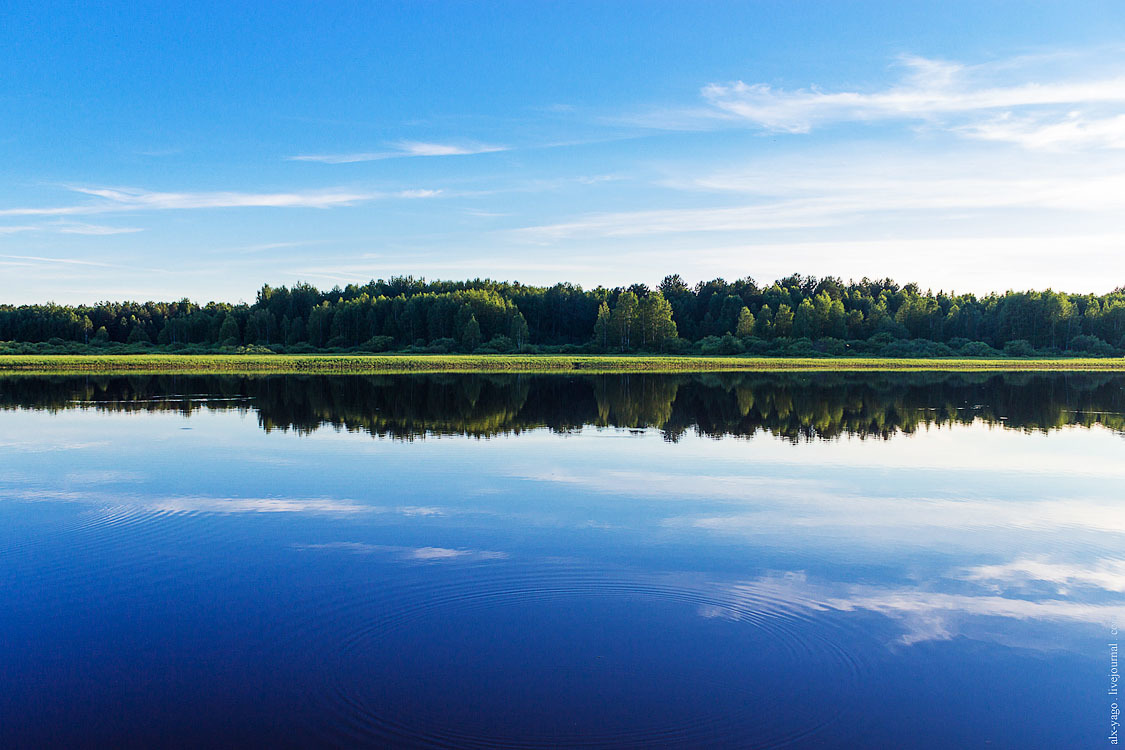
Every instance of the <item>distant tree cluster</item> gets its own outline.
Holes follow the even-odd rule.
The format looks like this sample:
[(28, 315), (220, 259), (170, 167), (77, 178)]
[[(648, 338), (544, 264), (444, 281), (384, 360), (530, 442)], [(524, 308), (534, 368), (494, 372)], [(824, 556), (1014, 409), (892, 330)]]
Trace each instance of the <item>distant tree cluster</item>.
[(323, 291), (304, 283), (278, 288), (263, 286), (253, 304), (173, 302), (108, 302), (87, 306), (36, 305), (0, 306), (0, 351), (44, 351), (43, 345), (69, 351), (90, 346), (115, 349), (159, 346), (172, 350), (252, 349), (277, 351), (550, 352), (653, 352), (723, 354), (841, 355), (851, 353), (887, 356), (1010, 356), (1077, 354), (1111, 356), (1125, 353), (1125, 288), (1101, 296), (1042, 291), (1010, 292), (985, 296), (923, 291), (914, 283), (901, 286), (889, 279), (845, 282), (837, 278), (793, 275), (762, 287), (750, 278), (729, 282), (720, 278), (690, 286), (675, 274), (665, 278), (655, 290), (639, 283), (626, 288), (586, 290), (570, 283), (541, 287), (487, 280), (429, 282), (408, 276)]

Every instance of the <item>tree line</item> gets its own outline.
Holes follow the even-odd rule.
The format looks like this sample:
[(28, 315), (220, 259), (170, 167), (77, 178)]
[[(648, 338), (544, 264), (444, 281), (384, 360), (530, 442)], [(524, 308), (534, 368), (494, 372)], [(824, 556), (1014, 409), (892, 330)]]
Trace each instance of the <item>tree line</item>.
[(432, 281), (406, 276), (322, 290), (306, 283), (278, 287), (262, 286), (253, 304), (174, 302), (106, 302), (90, 305), (0, 305), (0, 351), (43, 351), (43, 345), (70, 351), (86, 347), (187, 350), (249, 349), (278, 351), (549, 352), (630, 352), (728, 354), (748, 353), (801, 355), (867, 353), (889, 356), (965, 356), (1053, 354), (1119, 355), (1125, 352), (1125, 287), (1103, 295), (1037, 291), (995, 293), (986, 296), (924, 291), (916, 284), (900, 285), (890, 279), (850, 281), (796, 274), (763, 286), (748, 278), (728, 282), (721, 278), (690, 285), (679, 275), (667, 276), (655, 289), (639, 283), (628, 287), (584, 289), (568, 282), (544, 287), (488, 280)]

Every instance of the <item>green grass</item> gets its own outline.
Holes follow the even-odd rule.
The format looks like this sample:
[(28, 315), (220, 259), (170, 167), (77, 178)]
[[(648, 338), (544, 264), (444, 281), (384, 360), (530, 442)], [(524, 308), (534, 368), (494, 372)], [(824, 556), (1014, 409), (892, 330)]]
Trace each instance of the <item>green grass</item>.
[(840, 358), (727, 357), (672, 356), (458, 355), (196, 355), (145, 354), (141, 355), (0, 355), (0, 373), (152, 373), (175, 372), (208, 373), (376, 373), (489, 372), (683, 372), (714, 371), (797, 371), (930, 370), (953, 371), (1055, 370), (1060, 371), (1125, 370), (1125, 358), (1007, 359), (901, 359), (856, 357)]

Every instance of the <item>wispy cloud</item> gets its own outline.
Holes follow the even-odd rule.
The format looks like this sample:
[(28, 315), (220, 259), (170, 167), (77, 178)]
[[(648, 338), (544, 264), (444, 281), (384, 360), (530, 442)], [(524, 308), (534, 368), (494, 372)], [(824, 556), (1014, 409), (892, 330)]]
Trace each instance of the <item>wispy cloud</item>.
[(6, 255), (0, 255), (0, 258), (25, 261), (35, 263), (88, 266), (95, 267), (113, 268), (119, 266), (100, 262), (83, 260), (71, 258), (65, 258), (19, 255)]
[[(632, 237), (677, 233), (689, 234), (809, 228), (868, 223), (877, 216), (992, 215), (1001, 210), (1021, 210), (1119, 214), (1125, 205), (1125, 164), (1116, 154), (1094, 163), (1045, 154), (1014, 160), (1003, 155), (951, 152), (938, 157), (915, 150), (901, 150), (896, 153), (827, 155), (817, 159), (757, 160), (735, 169), (667, 178), (657, 182), (662, 187), (701, 193), (725, 194), (724, 205), (662, 208), (584, 214), (559, 222), (512, 229), (517, 240), (547, 243), (565, 238)], [(731, 199), (741, 196), (740, 204), (730, 205)]]
[(1077, 112), (1070, 112), (1064, 115), (1037, 115), (1017, 116), (1007, 112), (994, 118), (964, 125), (956, 129), (959, 133), (976, 139), (1014, 143), (1029, 149), (1054, 150), (1075, 147), (1118, 149), (1125, 148), (1125, 114), (1096, 117)]
[[(99, 200), (81, 205), (49, 207), (24, 207), (0, 209), (0, 216), (66, 216), (138, 211), (243, 208), (332, 208), (391, 198), (420, 198), (438, 196), (442, 191), (429, 189), (411, 189), (396, 191), (368, 191), (337, 188), (287, 192), (249, 192), (231, 191), (175, 192), (154, 191), (130, 187), (99, 187), (71, 186), (68, 190)], [(73, 233), (106, 234), (140, 230), (101, 227), (82, 224), (65, 224)]]
[(73, 234), (99, 236), (104, 236), (137, 233), (145, 230), (137, 227), (120, 227), (82, 223), (59, 223), (50, 226), (55, 231), (65, 234)]
[(291, 156), (287, 160), (338, 164), (364, 162), (396, 158), (426, 156), (445, 156), (468, 155), (498, 152), (508, 150), (506, 146), (477, 143), (453, 144), (413, 141), (399, 141), (391, 144), (388, 150), (369, 152), (325, 154), (311, 154)]
[[(802, 572), (789, 572), (782, 575), (776, 573), (726, 586), (724, 592), (715, 595), (716, 602), (700, 609), (703, 617), (739, 620), (749, 615), (760, 617), (763, 601), (783, 601), (790, 610), (854, 612), (865, 611), (879, 614), (897, 623), (902, 630), (896, 644), (906, 646), (932, 641), (948, 640), (959, 636), (1042, 649), (1064, 649), (1068, 647), (1066, 639), (1059, 639), (1059, 624), (1071, 631), (1076, 626), (1099, 626), (1125, 617), (1125, 608), (1117, 599), (1097, 602), (1056, 598), (1009, 597), (986, 592), (937, 575), (927, 586), (857, 584), (824, 580), (812, 581)], [(1019, 632), (998, 632), (995, 627), (979, 626), (997, 617), (1028, 624), (1029, 629)], [(951, 584), (959, 590), (953, 591), (934, 590)], [(1052, 637), (1034, 636), (1035, 632), (1050, 633)]]
[(76, 192), (104, 199), (114, 208), (151, 209), (179, 209), (253, 207), (301, 207), (322, 208), (353, 204), (386, 196), (386, 194), (336, 189), (272, 193), (258, 193), (227, 191), (203, 192), (163, 192), (129, 188), (73, 187)]
[(1043, 559), (1029, 558), (999, 564), (978, 566), (970, 569), (963, 576), (967, 580), (991, 584), (998, 590), (1027, 588), (1030, 584), (1050, 584), (1056, 587), (1058, 593), (1063, 594), (1076, 587), (1092, 587), (1115, 593), (1125, 592), (1125, 560), (1105, 558), (1084, 563), (1064, 562), (1055, 562)]
[(639, 120), (661, 127), (713, 126), (716, 121), (746, 123), (770, 132), (804, 133), (833, 123), (891, 121), (926, 122), (964, 137), (1014, 143), (1027, 148), (1059, 148), (1064, 147), (1125, 148), (1125, 76), (1103, 60), (1088, 68), (1098, 72), (1058, 74), (1031, 65), (1024, 58), (973, 65), (950, 61), (908, 56), (899, 59), (902, 76), (890, 85), (875, 89), (827, 90), (815, 86), (793, 90), (742, 81), (708, 84), (701, 89), (702, 108), (654, 113)]

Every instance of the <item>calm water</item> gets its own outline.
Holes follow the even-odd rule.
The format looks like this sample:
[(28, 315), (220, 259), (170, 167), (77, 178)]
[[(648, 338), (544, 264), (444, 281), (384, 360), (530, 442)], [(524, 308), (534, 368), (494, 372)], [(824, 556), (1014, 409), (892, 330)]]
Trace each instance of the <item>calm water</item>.
[(539, 747), (1092, 748), (1110, 744), (1110, 626), (1125, 619), (1125, 377), (1110, 375), (819, 375), (0, 378), (0, 747), (205, 747), (226, 744), (269, 746)]

